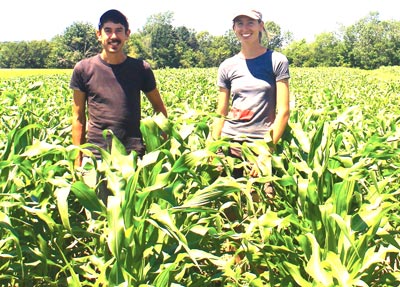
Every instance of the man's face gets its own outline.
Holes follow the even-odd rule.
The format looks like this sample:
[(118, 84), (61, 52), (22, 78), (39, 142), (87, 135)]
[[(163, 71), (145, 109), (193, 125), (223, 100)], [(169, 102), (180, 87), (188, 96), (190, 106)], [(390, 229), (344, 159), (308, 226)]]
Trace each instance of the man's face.
[(111, 53), (116, 53), (122, 51), (124, 44), (128, 39), (130, 34), (130, 30), (126, 31), (124, 26), (121, 24), (116, 24), (112, 22), (106, 22), (103, 26), (101, 30), (97, 32), (98, 39), (102, 45), (104, 50)]

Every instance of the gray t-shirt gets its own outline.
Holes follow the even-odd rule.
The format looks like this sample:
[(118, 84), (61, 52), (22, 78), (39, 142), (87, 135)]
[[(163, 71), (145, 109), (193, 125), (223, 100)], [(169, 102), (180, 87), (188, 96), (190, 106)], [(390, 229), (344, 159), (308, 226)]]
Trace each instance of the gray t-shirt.
[(275, 119), (276, 111), (276, 81), (290, 78), (288, 60), (283, 54), (268, 49), (264, 54), (252, 59), (245, 59), (237, 55), (223, 61), (219, 67), (218, 72), (217, 85), (230, 90), (232, 101), (231, 108), (225, 121), (222, 131), (222, 136), (226, 136), (236, 140), (242, 140), (242, 136), (251, 139), (263, 139), (266, 132), (268, 132)]

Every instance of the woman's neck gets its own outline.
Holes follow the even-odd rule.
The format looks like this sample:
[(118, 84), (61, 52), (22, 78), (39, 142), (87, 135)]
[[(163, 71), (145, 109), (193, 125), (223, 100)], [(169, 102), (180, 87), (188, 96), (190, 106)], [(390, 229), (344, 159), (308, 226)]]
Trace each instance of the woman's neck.
[(260, 44), (256, 44), (258, 45), (253, 45), (249, 46), (245, 45), (242, 45), (241, 50), (238, 55), (246, 59), (250, 59), (255, 58), (263, 54), (267, 51), (267, 48), (266, 48)]

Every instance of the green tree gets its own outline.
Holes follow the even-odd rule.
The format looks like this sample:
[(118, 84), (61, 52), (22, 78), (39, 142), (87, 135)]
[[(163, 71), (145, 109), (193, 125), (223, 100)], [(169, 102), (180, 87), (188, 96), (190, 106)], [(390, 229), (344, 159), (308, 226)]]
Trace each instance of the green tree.
[(47, 60), (49, 56), (51, 53), (51, 43), (47, 41), (43, 40), (40, 41), (29, 41), (30, 61), (26, 62), (29, 63), (29, 67), (32, 68), (47, 68)]
[(26, 64), (22, 62), (18, 55), (24, 55), (26, 51), (25, 52), (26, 46), (24, 41), (21, 45), (21, 43), (15, 42), (5, 42), (7, 43), (2, 43), (0, 51), (0, 67), (3, 68), (24, 68)]
[(74, 22), (71, 26), (67, 27), (63, 35), (59, 35), (53, 38), (53, 50), (49, 60), (49, 66), (61, 68), (72, 68), (79, 60), (90, 57), (100, 52), (101, 48), (96, 35), (96, 29), (92, 24), (80, 22)]
[(264, 36), (262, 44), (273, 50), (279, 50), (283, 47), (284, 39), (281, 33), (281, 28), (279, 25), (272, 21), (267, 21), (264, 26), (267, 32), (267, 37), (265, 38)]
[(148, 35), (150, 39), (150, 54), (153, 62), (156, 68), (171, 67), (179, 67), (179, 57), (175, 53), (175, 45), (177, 41), (176, 34), (175, 30), (172, 24), (173, 18), (173, 14), (171, 11), (167, 11), (167, 12), (155, 14), (150, 16), (147, 20), (141, 32), (142, 36), (146, 37)]
[(199, 55), (197, 65), (195, 66), (203, 68), (206, 67), (210, 67), (208, 62), (207, 59), (209, 59), (210, 55), (210, 48), (213, 36), (207, 31), (203, 31), (196, 34), (196, 38), (198, 43), (198, 51)]
[(344, 48), (342, 43), (338, 37), (332, 32), (321, 33), (321, 34), (317, 35), (315, 41), (310, 45), (311, 47), (312, 55), (310, 55), (315, 63), (316, 66), (332, 67), (336, 67), (343, 66), (344, 62), (343, 56), (343, 52)]
[(175, 52), (179, 60), (179, 66), (182, 67), (187, 68), (196, 66), (198, 59), (199, 55), (198, 51), (199, 45), (196, 38), (196, 34), (194, 30), (189, 29), (184, 26), (179, 27), (175, 28), (175, 32), (177, 40), (175, 44)]
[(344, 37), (344, 43), (348, 61), (352, 67), (357, 67), (365, 69), (374, 69), (383, 66), (399, 65), (400, 34), (399, 29), (400, 25), (399, 22), (389, 21), (379, 21), (379, 13), (375, 12), (371, 12), (368, 16), (362, 19), (353, 25), (347, 28)]
[(208, 60), (207, 67), (215, 67), (219, 66), (221, 62), (227, 58), (232, 56), (240, 50), (240, 44), (234, 46), (234, 39), (232, 36), (233, 32), (229, 31), (225, 35), (221, 36), (216, 36), (212, 37), (211, 45), (209, 48), (207, 62)]
[(150, 35), (146, 35), (143, 33), (137, 32), (139, 33), (132, 33), (130, 37), (128, 42), (129, 50), (128, 54), (133, 57), (137, 58), (144, 59), (150, 63), (153, 64), (151, 58), (151, 40)]
[(32, 41), (28, 42), (24, 41), (18, 42), (7, 42), (1, 44), (0, 53), (0, 68), (46, 68), (46, 61), (51, 51), (51, 45), (47, 41), (43, 40), (41, 41)]
[(180, 44), (184, 44), (189, 48), (193, 50), (197, 50), (199, 46), (196, 36), (196, 32), (192, 29), (189, 29), (184, 26), (180, 26), (176, 28), (175, 27), (175, 31), (177, 36), (178, 41), (182, 43)]
[(156, 64), (158, 68), (162, 68), (169, 67), (174, 68), (179, 66), (179, 57), (175, 53), (175, 48), (176, 40), (174, 31), (172, 25), (156, 24), (153, 29), (151, 36), (151, 45), (152, 57)]
[(281, 50), (282, 50), (293, 42), (294, 38), (293, 40), (293, 33), (289, 31), (285, 31), (282, 36), (282, 45)]
[[(263, 44), (274, 50), (281, 51), (286, 55), (293, 66), (309, 67), (322, 66), (343, 66), (373, 69), (383, 66), (391, 66), (400, 65), (400, 21), (380, 21), (378, 12), (371, 12), (368, 16), (348, 27), (342, 26), (340, 32), (330, 32), (317, 35), (314, 42), (308, 43), (304, 40), (294, 42), (291, 32), (283, 32), (278, 24), (271, 21), (266, 22), (265, 26), (268, 37), (263, 37)], [(138, 33), (133, 33), (124, 48), (130, 56), (145, 59), (155, 68), (171, 67), (175, 68), (184, 67), (216, 67), (225, 59), (237, 53), (240, 48), (240, 44), (231, 28), (222, 36), (214, 36), (205, 31), (198, 33), (184, 26), (176, 27), (172, 25), (173, 13), (169, 11), (150, 16), (142, 29)], [(0, 68), (71, 68), (80, 60), (94, 55), (102, 50), (95, 33), (95, 28), (90, 23), (74, 23), (65, 30), (64, 34), (55, 36), (50, 42), (43, 41), (19, 42), (6, 42), (0, 43)]]
[(225, 43), (228, 49), (230, 55), (232, 56), (240, 51), (240, 42), (237, 38), (233, 30), (229, 30), (224, 34), (225, 42)]
[(289, 61), (292, 66), (301, 67), (311, 67), (316, 66), (316, 64), (313, 57), (313, 53), (311, 44), (308, 44), (305, 39), (301, 39), (303, 40), (293, 42), (284, 49), (283, 52), (285, 54)]

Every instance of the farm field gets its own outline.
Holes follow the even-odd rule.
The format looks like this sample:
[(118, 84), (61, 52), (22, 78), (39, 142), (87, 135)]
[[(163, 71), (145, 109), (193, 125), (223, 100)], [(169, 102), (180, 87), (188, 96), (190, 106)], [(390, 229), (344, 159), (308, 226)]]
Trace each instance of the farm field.
[[(243, 145), (244, 161), (217, 155), (217, 150), (224, 150), (234, 144), (223, 139), (213, 140), (210, 135), (216, 104), (216, 69), (164, 69), (155, 71), (160, 91), (168, 109), (169, 119), (152, 115), (150, 104), (143, 99), (142, 124), (141, 128), (148, 153), (140, 160), (133, 154), (126, 155), (116, 139), (113, 150), (102, 150), (103, 162), (85, 167), (96, 170), (98, 183), (106, 182), (113, 194), (105, 205), (82, 180), (81, 171), (74, 168), (73, 160), (80, 149), (90, 156), (87, 145), (76, 147), (71, 145), (71, 91), (68, 86), (72, 70), (0, 70), (0, 103), (1, 119), (0, 140), (0, 286), (286, 286), (399, 286), (400, 279), (400, 67), (386, 67), (372, 71), (344, 68), (292, 68), (290, 84), (291, 96), (291, 113), (289, 127), (271, 154), (269, 140)], [(245, 177), (234, 180), (230, 175), (234, 167), (256, 165), (261, 173), (258, 178)], [(275, 196), (271, 200), (263, 191), (264, 183), (274, 184)], [(169, 136), (165, 142), (160, 135), (161, 130)], [(237, 214), (234, 221), (229, 219), (231, 213)]]

